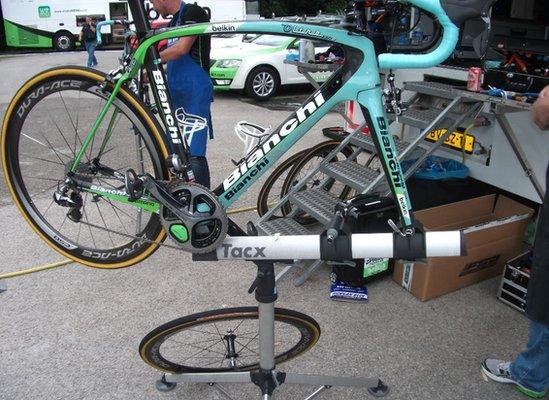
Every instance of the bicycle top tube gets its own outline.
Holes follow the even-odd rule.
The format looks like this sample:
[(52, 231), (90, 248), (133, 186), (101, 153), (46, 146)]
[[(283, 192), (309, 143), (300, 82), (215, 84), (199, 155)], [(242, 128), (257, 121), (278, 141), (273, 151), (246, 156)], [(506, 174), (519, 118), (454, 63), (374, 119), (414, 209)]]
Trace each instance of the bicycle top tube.
[[(194, 35), (224, 33), (265, 33), (285, 35), (295, 37), (329, 41), (353, 47), (362, 50), (365, 55), (365, 61), (374, 58), (373, 47), (371, 42), (367, 37), (341, 29), (334, 28), (306, 23), (299, 23), (287, 21), (261, 21), (237, 21), (188, 25), (184, 27), (166, 28), (151, 32), (134, 54), (138, 65), (143, 64), (147, 48), (162, 40)], [(379, 54), (378, 59), (379, 68), (426, 68), (436, 66), (448, 58), (454, 50), (459, 38), (459, 29), (454, 24), (442, 6), (440, 0), (409, 0), (408, 2), (434, 15), (443, 29), (442, 39), (434, 50), (425, 54)], [(376, 64), (371, 71), (376, 71), (378, 67)]]

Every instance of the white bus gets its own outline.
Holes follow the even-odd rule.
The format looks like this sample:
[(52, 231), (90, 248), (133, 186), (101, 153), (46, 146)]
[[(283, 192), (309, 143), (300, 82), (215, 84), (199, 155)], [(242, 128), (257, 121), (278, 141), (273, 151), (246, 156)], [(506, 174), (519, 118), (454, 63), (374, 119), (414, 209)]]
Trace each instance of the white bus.
[[(108, 19), (131, 19), (127, 0), (82, 0), (78, 1), (62, 0), (0, 0), (2, 11), (7, 46), (37, 48), (53, 48), (62, 51), (74, 49), (79, 32), (86, 16), (91, 16), (97, 21)], [(209, 8), (213, 21), (243, 20), (259, 18), (258, 5), (258, 0), (197, 0), (198, 5)], [(121, 38), (121, 27), (113, 26), (112, 30), (108, 27), (103, 28), (106, 33), (105, 42), (118, 42)], [(146, 1), (146, 8), (151, 9), (150, 2)], [(150, 12), (150, 17), (154, 18), (156, 13)]]

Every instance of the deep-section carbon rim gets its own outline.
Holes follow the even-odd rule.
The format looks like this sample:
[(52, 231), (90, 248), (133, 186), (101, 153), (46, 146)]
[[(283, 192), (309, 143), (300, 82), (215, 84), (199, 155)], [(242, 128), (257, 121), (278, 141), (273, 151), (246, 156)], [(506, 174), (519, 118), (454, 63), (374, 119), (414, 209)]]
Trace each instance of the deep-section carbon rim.
[[(102, 74), (79, 68), (60, 68), (47, 71), (30, 80), (24, 91), (18, 93), (7, 111), (2, 141), (2, 147), (6, 177), (15, 202), (31, 225), (50, 245), (63, 254), (87, 265), (105, 268), (113, 268), (131, 265), (152, 253), (157, 246), (150, 241), (161, 241), (164, 236), (157, 215), (142, 211), (133, 206), (80, 190), (69, 191), (73, 199), (82, 202), (80, 223), (68, 216), (69, 208), (60, 206), (53, 201), (53, 193), (63, 180), (85, 136), (96, 118), (109, 93), (98, 86), (102, 81)], [(162, 161), (162, 146), (150, 131), (155, 124), (147, 119), (147, 112), (142, 109), (136, 99), (126, 93), (116, 98), (111, 109), (75, 173), (76, 178), (88, 184), (114, 191), (124, 191), (123, 174), (127, 168), (132, 167), (139, 173), (148, 172), (160, 179), (166, 176)], [(109, 135), (108, 144), (101, 150), (102, 139)]]
[[(191, 372), (211, 372), (246, 371), (259, 369), (258, 307), (238, 307), (225, 309), (212, 310), (176, 319), (157, 328), (144, 337), (139, 348), (142, 359), (150, 365), (163, 371), (176, 373)], [(281, 363), (295, 357), (308, 350), (317, 342), (320, 335), (320, 328), (317, 322), (307, 315), (290, 310), (275, 308), (275, 363)]]
[[(265, 181), (258, 196), (257, 205), (257, 211), (259, 216), (263, 216), (272, 208), (284, 197), (283, 187), (286, 179), (292, 168), (308, 150), (306, 149), (293, 155), (277, 166)], [(281, 218), (285, 215), (280, 211), (271, 216), (274, 218)]]

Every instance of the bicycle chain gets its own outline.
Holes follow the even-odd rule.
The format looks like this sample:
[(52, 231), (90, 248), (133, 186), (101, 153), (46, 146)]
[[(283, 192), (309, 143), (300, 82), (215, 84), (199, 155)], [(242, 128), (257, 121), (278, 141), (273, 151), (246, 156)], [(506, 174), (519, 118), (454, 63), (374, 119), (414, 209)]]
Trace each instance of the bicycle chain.
[(77, 222), (92, 227), (98, 229), (121, 236), (146, 242), (152, 244), (169, 248), (185, 252), (181, 247), (167, 244), (149, 239), (142, 236), (139, 236), (122, 233), (108, 228), (99, 226), (89, 222), (85, 222), (81, 220), (81, 221)]

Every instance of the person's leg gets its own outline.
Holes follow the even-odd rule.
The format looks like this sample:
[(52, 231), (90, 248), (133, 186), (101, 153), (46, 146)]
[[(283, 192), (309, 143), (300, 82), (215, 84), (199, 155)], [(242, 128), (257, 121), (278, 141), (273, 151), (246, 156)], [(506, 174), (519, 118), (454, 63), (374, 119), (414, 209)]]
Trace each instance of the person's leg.
[(93, 51), (91, 45), (91, 43), (85, 41), (85, 46), (88, 56), (87, 63), (87, 67), (92, 67), (93, 65)]
[(510, 366), (510, 372), (512, 377), (517, 381), (519, 389), (524, 389), (540, 393), (545, 391), (549, 386), (549, 326), (536, 322), (532, 320), (531, 322), (529, 339), (527, 349), (519, 355), (515, 361)]
[(92, 42), (92, 50), (93, 66), (99, 65), (95, 55), (95, 51), (97, 46), (97, 42), (93, 41), (95, 42)]
[(191, 165), (195, 178), (196, 182), (210, 189), (211, 182), (210, 184), (210, 175), (208, 163), (206, 157), (199, 156), (201, 157), (192, 156), (190, 162), (191, 160)]

